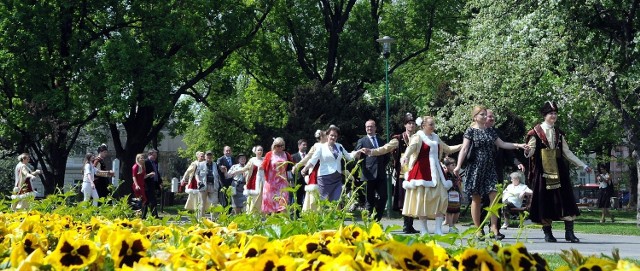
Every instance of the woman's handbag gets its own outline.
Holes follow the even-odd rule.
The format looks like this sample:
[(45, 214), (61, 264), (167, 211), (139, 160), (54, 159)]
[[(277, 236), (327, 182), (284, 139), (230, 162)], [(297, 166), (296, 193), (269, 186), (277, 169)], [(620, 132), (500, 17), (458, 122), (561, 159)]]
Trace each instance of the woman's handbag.
[(474, 150), (474, 147), (473, 140), (470, 139), (469, 147), (466, 154), (465, 159), (466, 162), (471, 162), (473, 158), (472, 154)]

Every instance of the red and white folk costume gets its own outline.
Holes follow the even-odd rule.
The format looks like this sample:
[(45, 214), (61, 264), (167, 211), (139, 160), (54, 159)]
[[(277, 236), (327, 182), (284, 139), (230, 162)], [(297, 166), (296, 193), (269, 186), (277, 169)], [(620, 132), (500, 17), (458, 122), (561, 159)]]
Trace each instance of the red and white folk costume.
[[(318, 210), (318, 201), (319, 197), (317, 181), (318, 173), (318, 169), (320, 165), (320, 162), (318, 162), (311, 171), (308, 176), (305, 176), (305, 194), (302, 208), (302, 212), (312, 210)], [(306, 156), (297, 164), (302, 165), (306, 165), (306, 164), (321, 145), (323, 143), (315, 143), (308, 152)]]
[(247, 204), (246, 209), (247, 213), (261, 213), (262, 195), (262, 188), (264, 184), (264, 171), (261, 167), (264, 160), (263, 158), (252, 157), (246, 164), (244, 168), (240, 170), (243, 171), (245, 175), (245, 180), (247, 180), (244, 189), (243, 194), (247, 196)]
[(405, 216), (420, 218), (422, 225), (421, 234), (427, 234), (427, 219), (436, 219), (436, 234), (442, 234), (441, 228), (442, 222), (448, 206), (448, 197), (447, 190), (452, 186), (452, 182), (446, 179), (442, 168), (439, 161), (439, 156), (440, 152), (452, 153), (458, 151), (462, 145), (451, 147), (440, 141), (438, 135), (434, 133), (428, 135), (423, 131), (419, 131), (411, 137), (409, 145), (402, 158), (405, 162), (408, 158), (409, 169), (403, 182), (403, 186), (406, 190), (402, 214)]

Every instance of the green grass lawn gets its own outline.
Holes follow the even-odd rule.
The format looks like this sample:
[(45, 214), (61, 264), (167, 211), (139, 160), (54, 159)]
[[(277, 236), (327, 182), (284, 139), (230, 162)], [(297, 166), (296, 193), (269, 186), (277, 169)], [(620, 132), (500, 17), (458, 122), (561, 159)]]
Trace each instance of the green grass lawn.
[[(600, 223), (601, 211), (596, 209), (591, 211), (582, 211), (581, 215), (577, 217), (575, 224), (575, 231), (580, 232), (598, 234), (605, 234), (628, 235), (640, 236), (640, 229), (637, 225), (636, 212), (632, 211), (615, 210), (611, 211), (615, 218), (615, 222), (611, 222), (611, 218), (607, 217), (606, 223)], [(554, 227), (558, 227), (562, 225), (562, 222), (554, 222)]]
[[(550, 270), (557, 270), (559, 267), (567, 265), (567, 263), (562, 257), (560, 253), (556, 253), (552, 254), (541, 254), (542, 258), (544, 258), (547, 262)], [(625, 260), (632, 262), (636, 264), (640, 264), (640, 260), (636, 259), (626, 258), (622, 258)], [(607, 255), (605, 256), (611, 257), (611, 255)]]
[[(607, 217), (606, 223), (600, 223), (601, 214), (601, 210), (597, 209), (594, 209), (590, 211), (582, 210), (581, 215), (577, 217), (574, 228), (576, 232), (596, 234), (605, 234), (628, 235), (640, 236), (640, 229), (636, 224), (636, 214), (635, 210), (614, 210), (610, 211), (615, 216), (615, 222), (611, 223), (611, 217)], [(472, 223), (470, 215), (466, 214), (465, 216), (461, 216), (460, 221), (462, 224), (469, 225)], [(564, 226), (562, 221), (556, 221), (553, 225), (554, 228), (563, 228)], [(509, 224), (513, 227), (517, 227), (519, 221), (512, 219)], [(532, 224), (531, 225), (529, 220), (527, 227), (538, 228), (542, 229), (540, 225)]]

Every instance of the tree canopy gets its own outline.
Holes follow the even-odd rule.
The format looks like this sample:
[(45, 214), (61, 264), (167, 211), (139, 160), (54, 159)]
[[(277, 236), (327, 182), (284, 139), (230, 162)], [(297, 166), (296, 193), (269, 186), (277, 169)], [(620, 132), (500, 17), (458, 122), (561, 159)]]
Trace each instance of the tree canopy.
[(0, 3), (0, 90), (0, 136), (0, 145), (11, 154), (24, 151), (32, 152), (45, 172), (48, 192), (62, 183), (66, 159), (82, 131), (102, 126), (108, 129), (124, 168), (130, 167), (136, 154), (157, 145), (160, 129), (167, 128), (184, 135), (188, 147), (182, 154), (190, 158), (195, 150), (221, 150), (225, 144), (245, 152), (257, 143), (269, 147), (272, 137), (284, 136), (291, 151), (299, 137), (311, 139), (314, 130), (335, 124), (342, 128), (342, 142), (350, 143), (364, 133), (364, 121), (376, 119), (380, 133), (385, 129), (385, 65), (376, 39), (388, 35), (396, 39), (389, 57), (391, 133), (400, 131), (404, 113), (437, 116), (439, 133), (446, 141), (458, 139), (471, 120), (468, 114), (473, 104), (484, 104), (495, 110), (507, 140), (521, 141), (525, 131), (541, 120), (538, 110), (543, 101), (553, 100), (561, 104), (561, 127), (567, 132), (570, 146), (579, 153), (595, 152), (603, 156), (611, 146), (623, 143), (638, 152), (640, 141), (636, 131), (640, 130), (640, 74), (638, 70), (638, 0), (606, 1), (578, 1), (546, 0), (533, 2), (481, 0), (332, 1), (328, 0), (186, 1), (136, 2), (99, 0), (74, 2), (54, 1), (31, 3), (5, 0)]

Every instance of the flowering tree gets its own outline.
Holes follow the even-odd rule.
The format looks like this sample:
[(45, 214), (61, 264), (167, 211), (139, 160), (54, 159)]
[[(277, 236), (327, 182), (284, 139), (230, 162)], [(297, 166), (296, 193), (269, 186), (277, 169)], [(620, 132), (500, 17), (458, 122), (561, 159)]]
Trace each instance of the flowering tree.
[[(596, 145), (616, 143), (628, 145), (632, 151), (640, 152), (640, 138), (637, 133), (640, 128), (640, 75), (638, 42), (640, 27), (638, 20), (640, 0), (614, 1), (537, 1), (531, 2), (478, 0), (469, 2), (469, 12), (473, 13), (468, 34), (451, 38), (450, 53), (442, 62), (443, 71), (451, 76), (457, 97), (449, 102), (449, 109), (441, 111), (442, 116), (451, 115), (457, 124), (451, 129), (459, 131), (466, 125), (464, 120), (470, 104), (483, 103), (503, 111), (512, 111), (523, 117), (529, 125), (541, 121), (536, 109), (546, 100), (556, 100), (562, 108), (562, 126), (569, 133), (571, 144), (583, 152), (594, 150)], [(632, 180), (632, 187), (637, 186), (637, 180)]]

